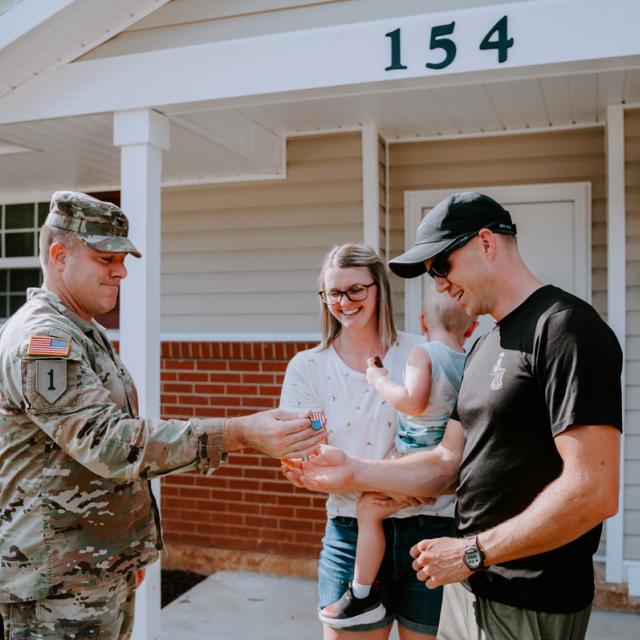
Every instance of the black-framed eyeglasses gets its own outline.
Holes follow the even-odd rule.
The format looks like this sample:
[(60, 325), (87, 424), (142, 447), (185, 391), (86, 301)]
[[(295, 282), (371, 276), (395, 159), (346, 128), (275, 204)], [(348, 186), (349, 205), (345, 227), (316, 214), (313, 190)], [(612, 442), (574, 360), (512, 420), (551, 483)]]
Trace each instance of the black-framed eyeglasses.
[(318, 292), (323, 303), (330, 305), (335, 304), (341, 301), (343, 295), (353, 302), (365, 300), (368, 296), (368, 291), (370, 287), (375, 285), (377, 283), (373, 282), (369, 284), (354, 284), (346, 290), (340, 290), (336, 289), (324, 290)]
[[(451, 268), (449, 258), (453, 252), (459, 249), (476, 237), (480, 230), (462, 236), (458, 239), (444, 251), (437, 255), (433, 260), (430, 267), (425, 270), (432, 278), (440, 277), (446, 278)], [(494, 222), (482, 227), (494, 231), (494, 233), (499, 233), (507, 235), (516, 235), (516, 224), (511, 224)]]

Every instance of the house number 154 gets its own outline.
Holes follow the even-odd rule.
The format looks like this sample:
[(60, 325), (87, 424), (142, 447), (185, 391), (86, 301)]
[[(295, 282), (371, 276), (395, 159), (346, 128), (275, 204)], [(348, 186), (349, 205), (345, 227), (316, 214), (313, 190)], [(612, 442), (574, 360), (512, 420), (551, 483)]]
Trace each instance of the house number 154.
[[(439, 59), (432, 62), (426, 62), (425, 67), (432, 69), (444, 69), (454, 61), (457, 53), (457, 47), (455, 43), (450, 37), (454, 32), (455, 22), (432, 27), (431, 31), (429, 49), (434, 50), (441, 50), (442, 54)], [(514, 39), (508, 37), (507, 16), (505, 15), (489, 30), (479, 45), (479, 50), (488, 50), (495, 49), (498, 53), (498, 63), (504, 63), (508, 57), (508, 50), (514, 45)], [(385, 67), (385, 71), (407, 69), (407, 66), (403, 65), (401, 59), (401, 29), (398, 28), (384, 35), (390, 39), (390, 65)]]

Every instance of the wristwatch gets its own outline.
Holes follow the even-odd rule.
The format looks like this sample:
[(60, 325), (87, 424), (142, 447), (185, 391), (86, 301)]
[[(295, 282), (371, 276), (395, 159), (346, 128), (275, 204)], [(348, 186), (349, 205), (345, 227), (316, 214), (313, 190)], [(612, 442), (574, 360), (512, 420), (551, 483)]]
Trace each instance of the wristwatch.
[(466, 541), (466, 545), (463, 554), (463, 563), (473, 572), (479, 571), (484, 569), (485, 554), (480, 548), (478, 544), (478, 538), (476, 535), (474, 538), (470, 538)]

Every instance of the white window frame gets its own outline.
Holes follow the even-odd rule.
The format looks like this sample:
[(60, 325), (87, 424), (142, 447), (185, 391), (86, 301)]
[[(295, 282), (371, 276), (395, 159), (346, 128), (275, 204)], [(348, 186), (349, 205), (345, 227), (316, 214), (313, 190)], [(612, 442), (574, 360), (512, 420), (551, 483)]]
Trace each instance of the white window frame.
[[(14, 198), (3, 200), (0, 204), (0, 241), (2, 244), (2, 253), (6, 252), (6, 247), (5, 240), (7, 231), (6, 227), (5, 208), (12, 205), (32, 205), (34, 208), (34, 220), (37, 225), (37, 206), (43, 202), (48, 202), (48, 196), (40, 198), (25, 197), (13, 199)], [(35, 256), (4, 257), (0, 257), (0, 270), (40, 269), (40, 264), (38, 254), (38, 244), (36, 235), (34, 246)], [(24, 228), (9, 230), (9, 233), (23, 231), (31, 231), (37, 234), (37, 226), (24, 227)], [(7, 319), (4, 315), (4, 308), (0, 306), (0, 323)]]

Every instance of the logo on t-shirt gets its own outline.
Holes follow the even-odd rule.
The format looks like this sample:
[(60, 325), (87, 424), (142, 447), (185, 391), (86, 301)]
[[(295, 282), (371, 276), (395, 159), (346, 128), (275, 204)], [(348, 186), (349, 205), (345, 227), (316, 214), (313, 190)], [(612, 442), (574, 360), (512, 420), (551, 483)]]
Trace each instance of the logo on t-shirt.
[(506, 369), (502, 367), (502, 362), (505, 355), (505, 352), (500, 352), (498, 359), (496, 363), (493, 367), (491, 371), (491, 377), (492, 377), (490, 385), (491, 390), (496, 391), (501, 389), (503, 385), (503, 377)]

